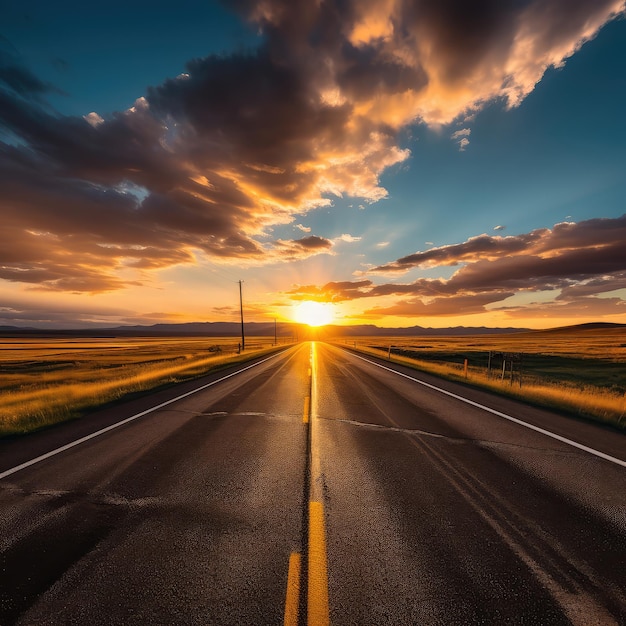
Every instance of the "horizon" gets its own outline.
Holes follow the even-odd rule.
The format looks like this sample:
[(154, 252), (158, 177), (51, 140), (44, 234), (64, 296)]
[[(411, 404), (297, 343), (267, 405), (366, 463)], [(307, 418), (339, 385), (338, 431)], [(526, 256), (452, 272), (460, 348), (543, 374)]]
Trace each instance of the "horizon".
[[(463, 331), (469, 331), (468, 335), (478, 330), (480, 334), (508, 334), (568, 330), (587, 330), (591, 328), (620, 327), (626, 327), (626, 323), (612, 322), (585, 322), (569, 325), (541, 328), (528, 328), (520, 326), (475, 326), (457, 325), (445, 327), (438, 327), (415, 325), (396, 327), (390, 327), (369, 323), (337, 324), (333, 322), (325, 324), (310, 324), (306, 322), (287, 320), (278, 323), (273, 320), (256, 321), (250, 320), (244, 322), (244, 326), (262, 326), (270, 328), (274, 327), (284, 330), (285, 326), (291, 327), (296, 326), (315, 332), (322, 332), (326, 329), (355, 329), (370, 328), (381, 331), (415, 331), (418, 337), (420, 329), (428, 334), (436, 334), (440, 331), (443, 336), (448, 331), (457, 331), (452, 334), (464, 334)], [(74, 333), (85, 335), (90, 332), (113, 331), (149, 331), (159, 326), (173, 327), (170, 332), (176, 333), (178, 327), (198, 326), (225, 325), (232, 326), (237, 332), (232, 336), (237, 336), (240, 332), (241, 321), (193, 321), (189, 322), (158, 322), (154, 324), (142, 325), (120, 325), (116, 326), (48, 327), (17, 326), (0, 324), (0, 331), (9, 333), (34, 332), (40, 332), (69, 334)], [(233, 331), (226, 331), (230, 337)]]
[(591, 323), (626, 324), (626, 179), (626, 130), (621, 103), (626, 99), (626, 3), (622, 0), (600, 0), (596, 3), (529, 0), (511, 5), (393, 1), (377, 4), (268, 0), (239, 3), (232, 9), (215, 2), (186, 2), (145, 10), (113, 0), (108, 11), (67, 3), (33, 8), (8, 0), (0, 38), (0, 184), (3, 219), (0, 231), (0, 327), (82, 330), (153, 324), (238, 322), (242, 305), (247, 321), (392, 328), (517, 328), (541, 330)]

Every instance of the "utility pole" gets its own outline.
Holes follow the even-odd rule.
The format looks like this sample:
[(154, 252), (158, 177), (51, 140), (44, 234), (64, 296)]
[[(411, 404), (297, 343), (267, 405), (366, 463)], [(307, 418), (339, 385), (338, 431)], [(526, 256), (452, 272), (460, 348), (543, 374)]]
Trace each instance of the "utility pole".
[(277, 345), (277, 321), (275, 317), (274, 320), (274, 345)]
[(241, 337), (242, 341), (241, 346), (241, 350), (244, 351), (245, 349), (245, 343), (244, 324), (243, 311), (242, 288), (242, 280), (239, 280), (240, 305), (241, 323)]

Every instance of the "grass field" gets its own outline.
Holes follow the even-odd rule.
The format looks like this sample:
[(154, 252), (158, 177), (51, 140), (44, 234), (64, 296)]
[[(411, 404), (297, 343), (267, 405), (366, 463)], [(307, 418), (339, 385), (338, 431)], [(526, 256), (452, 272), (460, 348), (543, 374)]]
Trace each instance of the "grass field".
[[(0, 436), (25, 433), (62, 421), (79, 417), (94, 408), (140, 392), (199, 376), (212, 370), (273, 350), (271, 337), (247, 339), (245, 354), (238, 355), (238, 338), (164, 337), (85, 338), (65, 336), (45, 339), (17, 337), (0, 338)], [(346, 345), (452, 379), (458, 380), (526, 401), (626, 428), (626, 326), (620, 327), (576, 327), (568, 329), (502, 335), (450, 337), (364, 337), (334, 340), (340, 344)], [(522, 354), (522, 360), (514, 362), (513, 379), (508, 366), (503, 377), (501, 353)], [(487, 371), (490, 350), (492, 354), (491, 376)]]
[(85, 411), (135, 393), (199, 376), (217, 368), (247, 359), (273, 349), (271, 338), (247, 338), (245, 354), (238, 354), (238, 338), (159, 337), (121, 338), (74, 338), (68, 337), (43, 339), (12, 337), (0, 339), (0, 436), (25, 433), (65, 420), (80, 417)]
[[(580, 327), (511, 334), (452, 337), (366, 337), (343, 339), (339, 343), (445, 377), (488, 389), (500, 394), (512, 396), (525, 401), (626, 428), (626, 327)], [(508, 360), (503, 376), (503, 360)], [(513, 377), (509, 370), (513, 360)], [(491, 371), (488, 370), (491, 351)]]

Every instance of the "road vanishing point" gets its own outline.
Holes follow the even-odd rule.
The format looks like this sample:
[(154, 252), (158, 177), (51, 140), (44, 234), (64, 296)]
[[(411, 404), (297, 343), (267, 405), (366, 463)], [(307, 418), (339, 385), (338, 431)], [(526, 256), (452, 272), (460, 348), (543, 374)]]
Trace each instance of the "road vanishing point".
[(626, 435), (618, 431), (495, 396), (334, 345), (311, 342), (93, 413), (89, 417), (25, 437), (0, 441), (0, 625), (178, 625), (393, 626), (552, 625), (597, 626), (626, 625)]

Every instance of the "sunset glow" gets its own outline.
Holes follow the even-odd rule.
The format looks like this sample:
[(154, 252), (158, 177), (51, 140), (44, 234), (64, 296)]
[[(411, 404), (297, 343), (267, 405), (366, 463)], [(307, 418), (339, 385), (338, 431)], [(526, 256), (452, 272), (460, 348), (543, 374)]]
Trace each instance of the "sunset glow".
[(332, 323), (334, 319), (334, 313), (332, 304), (313, 301), (304, 301), (294, 307), (294, 321), (314, 327), (322, 326)]
[(41, 2), (26, 18), (23, 1), (5, 0), (0, 49), (0, 327), (87, 328), (186, 322), (235, 322), (240, 318), (238, 282), (242, 281), (246, 321), (300, 320), (308, 324), (371, 324), (382, 326), (545, 328), (587, 322), (626, 322), (625, 126), (622, 103), (626, 100), (626, 4), (621, 0), (570, 3), (566, 0), (474, 3), (432, 0), (341, 1), (269, 0), (232, 3), (185, 3), (152, 11), (138, 3), (103, 12), (97, 4), (60, 12)]

